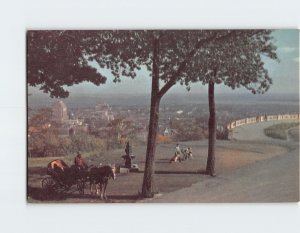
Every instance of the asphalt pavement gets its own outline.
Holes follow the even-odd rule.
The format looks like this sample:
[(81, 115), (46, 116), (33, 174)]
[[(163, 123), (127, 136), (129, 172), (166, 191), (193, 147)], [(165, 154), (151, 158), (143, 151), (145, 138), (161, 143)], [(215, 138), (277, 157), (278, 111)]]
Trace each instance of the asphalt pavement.
[(267, 160), (257, 161), (256, 163), (245, 166), (224, 174), (221, 174), (216, 177), (208, 177), (204, 180), (194, 184), (190, 187), (181, 189), (170, 193), (163, 193), (150, 200), (144, 202), (173, 203), (208, 202), (218, 203), (223, 202), (229, 203), (258, 202), (299, 202), (299, 142), (295, 141), (285, 141), (269, 138), (264, 135), (263, 129), (277, 122), (266, 122), (257, 124), (247, 125), (239, 127), (234, 130), (234, 136), (235, 140), (248, 141), (257, 141), (289, 147), (289, 150), (285, 153)]

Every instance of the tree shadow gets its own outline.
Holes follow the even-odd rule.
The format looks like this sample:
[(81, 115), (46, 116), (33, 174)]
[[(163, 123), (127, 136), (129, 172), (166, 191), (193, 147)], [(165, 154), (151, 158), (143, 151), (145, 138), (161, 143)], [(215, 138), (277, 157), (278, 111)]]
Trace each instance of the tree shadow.
[(159, 170), (154, 172), (156, 173), (154, 174), (196, 174), (207, 175), (206, 171), (202, 170), (196, 171), (165, 171)]
[(142, 198), (137, 194), (135, 195), (109, 195), (107, 196), (109, 200), (116, 201), (114, 200), (129, 201), (136, 201)]
[(58, 201), (65, 200), (66, 198), (66, 194), (62, 193), (58, 193), (53, 191), (45, 190), (42, 188), (40, 188), (28, 186), (27, 189), (27, 195), (28, 199), (29, 197), (35, 200), (44, 201)]
[(45, 190), (41, 188), (32, 187), (28, 186), (27, 192), (27, 196), (35, 200), (40, 201), (63, 201), (67, 199), (67, 198), (71, 198), (85, 200), (83, 199), (90, 200), (98, 200), (104, 202), (110, 203), (115, 202), (134, 202), (140, 199), (142, 198), (138, 195), (140, 194), (132, 195), (107, 195), (107, 200), (101, 200), (100, 196), (88, 194), (88, 193), (84, 194), (72, 193), (67, 192), (63, 193), (51, 192)]
[(164, 163), (170, 163), (170, 159), (159, 159), (154, 162), (156, 163), (161, 163), (159, 164)]

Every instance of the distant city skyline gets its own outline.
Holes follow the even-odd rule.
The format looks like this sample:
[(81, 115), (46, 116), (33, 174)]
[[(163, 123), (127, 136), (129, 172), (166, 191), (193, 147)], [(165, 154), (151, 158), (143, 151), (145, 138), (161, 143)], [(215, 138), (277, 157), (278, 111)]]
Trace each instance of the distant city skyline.
[[(273, 85), (271, 85), (270, 90), (265, 94), (287, 94), (289, 93), (294, 94), (299, 93), (299, 30), (295, 29), (285, 29), (283, 30), (275, 30), (272, 34), (274, 38), (274, 43), (277, 47), (277, 52), (280, 62), (278, 62), (268, 59), (265, 62), (265, 67), (268, 69), (269, 73), (273, 80)], [(99, 94), (99, 93), (112, 95), (127, 94), (150, 94), (151, 90), (151, 79), (149, 76), (149, 72), (145, 69), (138, 71), (135, 79), (124, 77), (121, 78), (121, 83), (114, 83), (113, 78), (109, 71), (101, 69), (96, 63), (91, 64), (107, 77), (106, 84), (98, 86), (90, 83), (83, 83), (65, 88), (70, 91), (70, 96), (75, 93), (78, 94)], [(234, 93), (244, 94), (251, 93), (244, 88), (235, 89), (233, 93), (229, 87), (222, 85), (217, 85), (215, 92), (217, 94), (230, 93), (235, 94)], [(190, 93), (207, 93), (207, 86), (205, 86), (200, 83), (191, 84), (191, 89)], [(166, 94), (182, 93), (187, 92), (186, 87), (179, 84), (177, 84)], [(36, 94), (41, 92), (35, 87), (29, 87), (28, 92)]]

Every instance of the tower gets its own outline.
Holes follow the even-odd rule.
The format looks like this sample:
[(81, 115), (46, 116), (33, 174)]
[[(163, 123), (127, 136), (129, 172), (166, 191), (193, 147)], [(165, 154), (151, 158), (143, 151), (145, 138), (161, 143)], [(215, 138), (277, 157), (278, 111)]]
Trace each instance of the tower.
[(67, 108), (65, 104), (62, 100), (59, 100), (54, 103), (52, 108), (53, 120), (57, 122), (58, 123), (63, 123), (67, 120), (68, 120)]

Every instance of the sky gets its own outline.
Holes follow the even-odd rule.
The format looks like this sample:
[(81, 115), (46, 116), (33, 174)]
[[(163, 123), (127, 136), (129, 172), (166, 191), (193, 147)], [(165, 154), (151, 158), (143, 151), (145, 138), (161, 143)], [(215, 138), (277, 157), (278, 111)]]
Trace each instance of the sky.
[[(287, 94), (291, 93), (294, 94), (299, 93), (299, 30), (289, 30), (274, 30), (272, 34), (274, 38), (273, 42), (277, 47), (277, 54), (279, 58), (280, 62), (274, 61), (269, 59), (265, 60), (265, 67), (268, 69), (269, 73), (273, 80), (273, 84), (267, 93), (267, 94)], [(78, 94), (97, 94), (101, 93), (106, 94), (149, 94), (151, 91), (151, 80), (147, 71), (143, 69), (137, 73), (137, 77), (133, 79), (127, 77), (123, 77), (121, 83), (113, 83), (113, 78), (109, 71), (102, 70), (96, 63), (91, 64), (100, 70), (99, 71), (105, 74), (107, 78), (106, 85), (96, 86), (91, 83), (83, 83), (66, 88), (66, 89), (70, 91), (70, 96), (75, 93)], [(190, 93), (207, 93), (207, 86), (205, 86), (200, 83), (191, 84), (191, 89)], [(187, 92), (186, 87), (178, 84), (171, 88), (167, 94), (182, 93)], [(233, 90), (223, 85), (217, 85), (215, 91), (216, 94), (221, 94), (232, 93)], [(235, 93), (243, 94), (244, 93), (249, 93), (249, 91), (243, 88), (235, 89)], [(29, 88), (29, 93), (35, 93), (37, 92), (36, 88)]]

